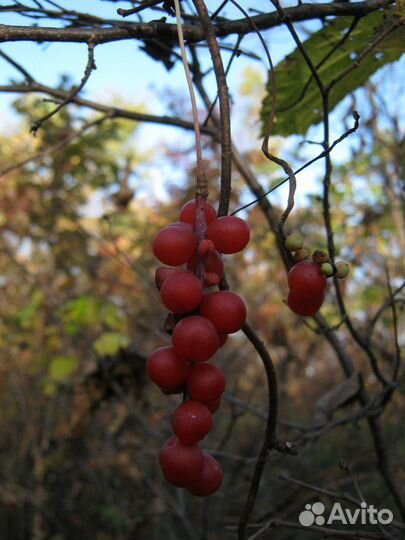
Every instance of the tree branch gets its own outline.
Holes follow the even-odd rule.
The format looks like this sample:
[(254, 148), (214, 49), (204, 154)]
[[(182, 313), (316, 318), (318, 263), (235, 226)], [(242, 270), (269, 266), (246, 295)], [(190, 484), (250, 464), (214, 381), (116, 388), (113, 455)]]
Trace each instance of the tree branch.
[(203, 0), (192, 0), (198, 12), (210, 52), (217, 84), (220, 110), (220, 120), (219, 124), (221, 151), (221, 178), (220, 199), (218, 211), (218, 216), (226, 215), (228, 212), (231, 189), (231, 137), (229, 96), (226, 78), (221, 56), (213, 25), (209, 16), (207, 9)]
[[(176, 38), (177, 34), (176, 25), (158, 21), (154, 21), (147, 23), (124, 23), (120, 21), (108, 21), (114, 26), (110, 28), (102, 28), (98, 26), (94, 28), (83, 27), (79, 28), (69, 27), (64, 28), (48, 27), (36, 27), (0, 25), (0, 42), (21, 41), (46, 42), (70, 42), (75, 43), (92, 41), (95, 45), (109, 42), (129, 39)], [(285, 14), (291, 22), (305, 21), (334, 16), (349, 16), (362, 17), (393, 3), (393, 0), (367, 0), (363, 2), (331, 2), (319, 4), (304, 4), (284, 9)], [(234, 20), (221, 21), (214, 25), (214, 30), (217, 37), (223, 37), (235, 34), (241, 35), (253, 33), (252, 25), (244, 18)], [(278, 12), (265, 13), (251, 18), (259, 30), (264, 30), (279, 26), (284, 23)], [(184, 38), (190, 42), (197, 42), (205, 40), (205, 35), (202, 27), (195, 25), (184, 25)]]

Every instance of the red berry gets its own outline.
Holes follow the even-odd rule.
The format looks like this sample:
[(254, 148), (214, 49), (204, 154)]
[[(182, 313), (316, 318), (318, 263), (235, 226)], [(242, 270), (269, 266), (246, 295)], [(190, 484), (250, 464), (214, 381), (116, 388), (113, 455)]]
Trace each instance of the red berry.
[(153, 242), (153, 251), (155, 255), (161, 262), (170, 266), (178, 266), (184, 264), (193, 256), (196, 246), (196, 239), (191, 227), (185, 223), (174, 223), (160, 230)]
[(318, 263), (306, 260), (303, 260), (293, 266), (288, 273), (288, 284), (290, 289), (295, 295), (301, 298), (309, 298), (323, 294), (327, 283), (327, 278), (322, 272)]
[(203, 296), (203, 291), (201, 283), (191, 272), (176, 272), (176, 273), (168, 277), (161, 286), (161, 298), (164, 305), (172, 312), (178, 314), (190, 312), (200, 304)]
[(226, 342), (228, 338), (228, 334), (224, 334), (220, 333), (219, 336), (219, 347), (222, 347)]
[(209, 251), (204, 257), (204, 268), (206, 272), (210, 272), (215, 273), (222, 277), (224, 272), (224, 266), (222, 258), (218, 251)]
[[(180, 212), (179, 221), (187, 223), (193, 226), (195, 225), (195, 199), (193, 199), (184, 204)], [(213, 221), (216, 217), (216, 212), (213, 206), (207, 201), (205, 203), (205, 212), (204, 210), (206, 222), (208, 224)]]
[(186, 489), (193, 495), (203, 497), (211, 495), (218, 490), (222, 483), (223, 479), (223, 472), (221, 467), (215, 458), (204, 452), (203, 457), (204, 462), (202, 471), (199, 477), (186, 485)]
[(213, 414), (217, 411), (220, 406), (221, 402), (221, 398), (216, 398), (218, 399), (208, 401), (204, 403), (210, 411), (212, 415)]
[(322, 304), (324, 299), (324, 295), (323, 293), (319, 295), (308, 298), (303, 298), (292, 291), (290, 291), (287, 299), (287, 303), (291, 310), (297, 314), (303, 316), (311, 316), (315, 314), (320, 308)]
[(219, 332), (225, 334), (234, 333), (241, 329), (246, 319), (246, 307), (240, 296), (230, 291), (216, 291), (216, 292), (205, 294), (201, 303), (201, 314), (212, 322)]
[(220, 278), (218, 274), (211, 272), (205, 272), (204, 275), (204, 286), (207, 287), (215, 286), (219, 284), (220, 280)]
[(160, 466), (165, 479), (174, 486), (183, 487), (187, 484), (198, 479), (202, 472), (204, 464), (204, 459), (202, 450), (196, 445), (184, 445), (177, 437), (173, 436), (164, 444), (160, 451), (159, 458)]
[(201, 257), (207, 254), (211, 251), (215, 251), (215, 246), (213, 242), (211, 240), (207, 239), (203, 239), (199, 244), (198, 249), (198, 253)]
[(172, 422), (173, 429), (175, 434), (183, 444), (191, 445), (196, 443), (205, 437), (212, 427), (212, 416), (208, 407), (199, 401), (189, 400), (179, 405), (174, 414)]
[(250, 232), (249, 227), (245, 221), (235, 216), (224, 216), (218, 218), (210, 223), (207, 228), (207, 238), (213, 241), (216, 247), (217, 251), (227, 254), (237, 253), (245, 248), (249, 241), (250, 237)]
[(172, 336), (172, 340), (173, 346), (176, 352), (180, 357), (198, 362), (203, 362), (209, 360), (215, 353), (219, 346), (219, 338), (218, 333), (214, 325), (207, 318), (195, 315), (187, 317), (178, 322), (174, 329)]
[(225, 378), (222, 372), (215, 366), (211, 364), (204, 363), (191, 366), (187, 380), (187, 390), (193, 400), (204, 402), (208, 402), (216, 399), (220, 397), (224, 391), (225, 387)]
[[(204, 263), (204, 269), (206, 273), (212, 273), (216, 274), (221, 278), (224, 273), (224, 265), (221, 256), (215, 249), (214, 251), (210, 251), (205, 254), (203, 259)], [(195, 253), (194, 255), (188, 262), (188, 269), (195, 272), (197, 264), (197, 257)]]
[(175, 389), (185, 382), (189, 369), (189, 364), (182, 358), (177, 355), (172, 347), (165, 346), (153, 351), (148, 358), (146, 366), (149, 378), (157, 385), (166, 389)]
[(171, 267), (158, 267), (155, 271), (155, 281), (156, 287), (160, 290), (161, 287), (164, 281), (170, 276), (178, 272), (179, 270), (175, 268)]

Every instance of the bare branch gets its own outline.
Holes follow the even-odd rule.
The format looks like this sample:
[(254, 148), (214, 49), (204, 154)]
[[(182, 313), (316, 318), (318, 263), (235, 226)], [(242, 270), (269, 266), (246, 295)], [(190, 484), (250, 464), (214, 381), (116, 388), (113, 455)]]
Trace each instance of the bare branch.
[(220, 110), (220, 124), (219, 128), (220, 132), (221, 154), (221, 178), (220, 199), (218, 211), (219, 216), (228, 214), (229, 203), (231, 191), (231, 134), (229, 97), (225, 71), (223, 65), (220, 51), (213, 26), (206, 7), (203, 0), (192, 0), (195, 6), (199, 15), (201, 24), (209, 47), (217, 84)]
[[(0, 25), (0, 42), (13, 41), (58, 42), (83, 42), (88, 43), (91, 39), (95, 45), (115, 41), (130, 39), (175, 38), (177, 34), (176, 25), (158, 21), (154, 21), (147, 23), (124, 23), (120, 21), (109, 21), (113, 28), (77, 28), (35, 27)], [(302, 4), (283, 10), (291, 22), (305, 21), (332, 16), (349, 16), (362, 17), (393, 3), (393, 0), (367, 0), (363, 2), (330, 2), (319, 4)], [(214, 29), (217, 37), (225, 37), (233, 34), (244, 35), (252, 32), (251, 24), (244, 18), (234, 20), (222, 21), (215, 24)], [(278, 12), (256, 15), (252, 19), (259, 30), (264, 30), (279, 26), (284, 23)], [(205, 40), (204, 30), (196, 25), (185, 25), (183, 29), (185, 39), (190, 42), (196, 42)]]
[(22, 65), (18, 63), (12, 58), (9, 55), (2, 51), (0, 51), (0, 56), (2, 57), (14, 67), (24, 76), (28, 83), (29, 82), (33, 82), (34, 80), (33, 78)]
[(16, 170), (26, 165), (31, 162), (39, 160), (53, 153), (57, 152), (68, 145), (72, 140), (79, 138), (89, 129), (93, 127), (101, 125), (108, 117), (108, 115), (105, 115), (92, 122), (87, 123), (78, 131), (71, 134), (67, 137), (55, 145), (47, 148), (47, 149), (7, 167), (1, 170), (0, 171), (0, 177), (4, 176), (15, 170)]
[[(189, 130), (194, 130), (194, 126), (193, 122), (188, 121), (178, 118), (153, 115), (131, 111), (103, 104), (76, 96), (70, 99), (71, 103), (108, 114), (112, 118), (121, 118), (140, 122), (153, 123), (170, 126), (180, 127)], [(40, 93), (52, 96), (58, 99), (62, 100), (66, 99), (69, 94), (68, 92), (35, 82), (36, 83), (23, 84), (0, 85), (0, 92), (22, 93)], [(216, 131), (209, 127), (200, 126), (201, 132), (212, 136), (216, 135)]]
[(88, 58), (87, 63), (84, 74), (79, 85), (71, 91), (61, 103), (52, 111), (33, 123), (31, 127), (30, 131), (35, 135), (38, 130), (42, 125), (46, 121), (59, 112), (64, 107), (69, 103), (78, 95), (85, 85), (89, 79), (92, 72), (96, 67), (94, 61), (94, 50), (95, 46), (91, 41), (88, 45)]

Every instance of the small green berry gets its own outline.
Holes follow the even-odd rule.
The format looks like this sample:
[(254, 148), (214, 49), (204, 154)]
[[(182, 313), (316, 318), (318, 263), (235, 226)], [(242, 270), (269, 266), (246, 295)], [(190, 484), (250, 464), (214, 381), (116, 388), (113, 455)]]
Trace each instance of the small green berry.
[(319, 263), (319, 264), (326, 263), (330, 261), (328, 253), (324, 250), (320, 250), (317, 249), (312, 253), (312, 257), (313, 261)]
[(334, 272), (333, 266), (328, 262), (323, 262), (320, 267), (322, 272), (323, 273), (328, 277), (332, 276)]
[(294, 253), (293, 258), (294, 262), (299, 262), (308, 258), (309, 257), (309, 253), (307, 249), (305, 248), (301, 248)]
[(337, 278), (342, 279), (346, 278), (349, 273), (350, 269), (350, 267), (348, 263), (344, 261), (339, 261), (335, 263), (336, 270), (336, 274), (335, 274)]
[(303, 248), (303, 243), (304, 245), (303, 238), (297, 233), (292, 233), (286, 237), (285, 242), (284, 244), (286, 249), (289, 251), (297, 251)]

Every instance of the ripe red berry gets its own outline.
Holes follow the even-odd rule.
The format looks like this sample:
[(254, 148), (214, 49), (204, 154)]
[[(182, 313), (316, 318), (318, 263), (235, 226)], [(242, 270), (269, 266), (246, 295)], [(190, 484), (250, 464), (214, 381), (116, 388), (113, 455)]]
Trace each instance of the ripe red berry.
[(197, 277), (190, 272), (177, 272), (166, 278), (161, 287), (161, 298), (164, 305), (173, 313), (180, 314), (189, 312), (196, 308), (201, 302), (203, 295), (203, 291), (201, 283)]
[[(220, 254), (215, 250), (209, 251), (204, 255), (203, 259), (205, 275), (207, 278), (204, 283), (205, 286), (209, 286), (218, 284), (224, 273), (224, 265)], [(188, 269), (195, 273), (196, 270), (197, 262), (197, 258), (196, 253), (188, 262)]]
[(173, 430), (175, 434), (183, 444), (191, 445), (196, 443), (205, 437), (212, 427), (212, 415), (208, 407), (204, 404), (200, 402), (192, 400), (188, 400), (178, 406), (174, 414), (172, 421)]
[(192, 229), (187, 223), (174, 223), (160, 230), (153, 242), (153, 251), (155, 255), (161, 262), (170, 266), (178, 266), (187, 262), (193, 255), (196, 248), (196, 239)]
[(221, 347), (227, 342), (228, 338), (228, 334), (224, 334), (220, 333), (219, 336), (219, 347)]
[(223, 472), (221, 467), (215, 458), (204, 451), (203, 456), (204, 463), (202, 471), (199, 477), (186, 485), (186, 489), (193, 495), (203, 497), (211, 495), (219, 489), (223, 480)]
[(217, 251), (227, 254), (237, 253), (245, 248), (249, 241), (250, 237), (250, 232), (249, 227), (245, 221), (235, 216), (224, 216), (218, 218), (210, 223), (207, 228), (207, 238), (213, 241), (216, 247)]
[(299, 295), (292, 291), (290, 291), (287, 299), (287, 303), (291, 310), (297, 314), (303, 316), (313, 316), (320, 308), (323, 302), (324, 298), (324, 294), (313, 296), (309, 298), (303, 298)]
[(207, 287), (217, 286), (220, 282), (220, 278), (218, 274), (211, 272), (205, 272), (204, 275), (204, 286)]
[(221, 256), (218, 251), (210, 251), (205, 254), (204, 259), (204, 266), (205, 272), (210, 272), (215, 273), (222, 277), (224, 272), (224, 264)]
[[(194, 227), (195, 223), (195, 199), (193, 199), (184, 204), (180, 212), (179, 220), (182, 222), (188, 223)], [(216, 217), (216, 212), (213, 206), (207, 201), (205, 203), (205, 215), (206, 223), (208, 224), (213, 221)]]
[(149, 378), (157, 385), (166, 389), (175, 389), (185, 382), (190, 366), (185, 360), (177, 355), (172, 347), (165, 346), (157, 349), (151, 353), (147, 360), (146, 368)]
[(294, 296), (302, 298), (309, 298), (323, 294), (327, 283), (327, 278), (322, 272), (319, 264), (308, 260), (303, 260), (293, 266), (288, 273), (288, 284), (290, 289), (294, 294)]
[(180, 357), (198, 362), (203, 362), (209, 360), (216, 352), (219, 346), (219, 335), (214, 325), (207, 318), (195, 315), (187, 317), (178, 322), (174, 329), (172, 336), (172, 340), (173, 346), (176, 352)]
[(205, 317), (211, 321), (220, 333), (227, 334), (236, 332), (241, 329), (246, 319), (246, 307), (240, 296), (230, 291), (217, 291), (204, 295), (202, 300), (200, 312)]
[(216, 398), (218, 399), (208, 401), (204, 403), (210, 411), (212, 415), (213, 414), (217, 411), (220, 406), (221, 402), (221, 398)]
[(159, 461), (162, 472), (166, 480), (174, 486), (183, 487), (187, 484), (198, 479), (202, 472), (204, 464), (203, 451), (196, 445), (184, 445), (177, 437), (173, 436), (164, 444), (160, 451), (159, 457)]
[(158, 290), (160, 290), (161, 287), (164, 281), (170, 276), (178, 272), (179, 270), (175, 268), (171, 267), (158, 267), (155, 271), (155, 283)]
[(204, 238), (206, 239), (201, 240), (198, 247), (198, 255), (203, 256), (207, 254), (211, 251), (215, 251), (215, 246), (213, 242), (211, 240)]
[(204, 363), (191, 366), (187, 379), (187, 390), (192, 399), (203, 402), (208, 402), (216, 399), (220, 397), (224, 391), (225, 387), (225, 378), (222, 372), (215, 366), (211, 364)]

